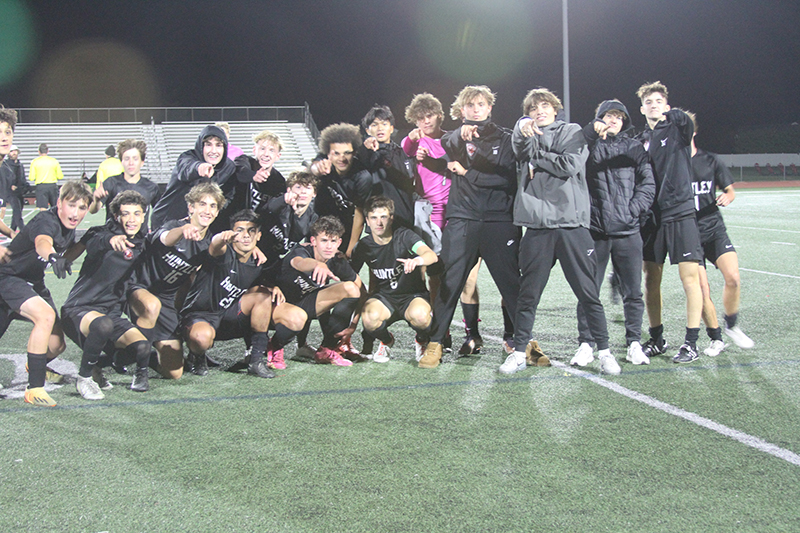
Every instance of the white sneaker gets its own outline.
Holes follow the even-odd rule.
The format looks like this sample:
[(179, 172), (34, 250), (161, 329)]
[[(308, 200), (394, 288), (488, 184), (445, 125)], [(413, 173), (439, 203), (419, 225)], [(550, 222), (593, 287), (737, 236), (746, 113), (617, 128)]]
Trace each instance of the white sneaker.
[(614, 375), (619, 375), (621, 372), (621, 368), (616, 360), (613, 355), (609, 354), (604, 354), (599, 356), (600, 365), (601, 373), (605, 374)]
[(500, 366), (498, 370), (500, 373), (509, 375), (525, 369), (527, 367), (525, 359), (524, 354), (523, 355), (520, 362), (518, 362), (515, 353), (511, 353), (513, 354), (508, 355), (504, 363)]
[(593, 352), (593, 348), (587, 343), (581, 343), (577, 351), (573, 357), (570, 361), (570, 365), (584, 367), (591, 363), (594, 359)]
[(704, 350), (704, 354), (711, 357), (715, 357), (721, 353), (726, 346), (724, 342), (720, 340), (712, 340), (709, 346)]
[(730, 337), (737, 346), (741, 348), (749, 349), (754, 347), (754, 341), (747, 336), (737, 325), (732, 328), (725, 328), (725, 334)]
[(635, 341), (630, 344), (626, 358), (627, 361), (635, 365), (650, 365), (650, 359), (645, 355), (643, 351), (640, 343)]
[(373, 351), (372, 356), (372, 360), (377, 363), (384, 363), (389, 362), (390, 358), (389, 353), (389, 347), (385, 344), (382, 341), (378, 340), (378, 347)]
[(426, 347), (426, 344), (422, 344), (415, 339), (414, 343), (415, 347), (415, 358), (417, 362), (424, 356)]
[(84, 399), (91, 400), (101, 400), (105, 397), (98, 384), (90, 377), (86, 378), (79, 376), (76, 383), (77, 392), (78, 391)]

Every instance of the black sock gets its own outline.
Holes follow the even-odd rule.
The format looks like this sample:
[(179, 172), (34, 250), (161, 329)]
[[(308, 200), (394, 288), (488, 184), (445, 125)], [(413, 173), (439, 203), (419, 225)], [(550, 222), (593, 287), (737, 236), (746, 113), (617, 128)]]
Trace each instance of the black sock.
[(326, 324), (320, 323), (323, 328), (324, 337), (322, 345), (329, 348), (335, 347), (337, 343), (336, 334), (347, 328), (350, 324), (354, 312), (360, 298), (345, 298), (335, 305), (330, 314), (330, 317)]
[(707, 334), (712, 341), (717, 340), (722, 341), (722, 334), (721, 329), (722, 328), (719, 327), (715, 328), (706, 328), (706, 330)]
[(253, 332), (251, 338), (252, 342), (250, 356), (250, 363), (252, 364), (262, 360), (267, 348), (268, 341), (267, 332)]
[(381, 325), (370, 333), (371, 335), (387, 345), (391, 344), (392, 340), (392, 336), (389, 332), (385, 321), (380, 324)]
[(365, 329), (362, 329), (361, 333), (362, 337), (362, 353), (372, 353), (374, 349), (374, 342), (375, 338), (374, 335)]
[(281, 324), (275, 324), (275, 332), (270, 342), (273, 350), (279, 350), (289, 343), (298, 333)]
[[(311, 321), (309, 318), (301, 331), (296, 334), (298, 347), (306, 346), (307, 342), (307, 339), (311, 323)], [(276, 334), (277, 332), (277, 325), (276, 327)]]
[(94, 319), (89, 326), (89, 332), (83, 344), (83, 352), (79, 372), (79, 376), (86, 378), (91, 377), (93, 368), (96, 366), (100, 358), (101, 351), (110, 338), (113, 333), (113, 323), (112, 319), (106, 316), (101, 316)]
[(737, 321), (738, 317), (738, 312), (731, 315), (724, 315), (724, 319), (726, 324), (726, 329), (731, 329), (736, 326)]
[(690, 345), (692, 348), (696, 349), (696, 345), (699, 337), (700, 327), (695, 328), (691, 328), (687, 327), (686, 330), (685, 343)]
[(649, 330), (650, 336), (654, 341), (658, 342), (663, 340), (663, 324), (654, 327), (650, 327)]
[(150, 342), (146, 340), (142, 340), (130, 344), (124, 349), (126, 361), (136, 362), (138, 369), (150, 367), (151, 351), (151, 346)]
[(431, 329), (430, 324), (428, 327), (420, 329), (414, 328), (416, 332), (415, 340), (421, 344), (427, 344), (430, 340), (430, 333)]
[(44, 387), (46, 375), (47, 359), (47, 354), (33, 354), (29, 352), (27, 354), (29, 377), (29, 388), (33, 388)]
[(475, 335), (479, 335), (478, 327), (479, 317), (479, 304), (468, 304), (461, 301), (461, 305), (466, 332), (467, 335), (473, 334)]

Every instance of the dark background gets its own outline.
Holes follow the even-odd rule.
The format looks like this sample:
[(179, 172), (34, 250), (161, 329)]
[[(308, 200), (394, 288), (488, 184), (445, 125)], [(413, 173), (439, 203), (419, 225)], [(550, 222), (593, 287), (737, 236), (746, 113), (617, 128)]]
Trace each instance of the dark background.
[[(511, 127), (520, 113), (520, 103), (528, 89), (544, 85), (563, 97), (561, 0), (245, 1), (180, 1), (123, 2), (112, 0), (0, 0), (2, 31), (0, 38), (0, 102), (9, 107), (104, 107), (301, 105), (307, 101), (319, 128), (338, 121), (357, 123), (374, 102), (391, 105), (400, 130), (409, 129), (402, 113), (414, 94), (426, 91), (438, 96), (447, 112), (455, 94), (466, 84), (487, 84), (498, 94), (493, 116), (497, 123)], [(639, 130), (644, 124), (634, 92), (645, 81), (662, 80), (670, 89), (670, 104), (697, 112), (700, 124), (699, 143), (714, 152), (730, 153), (737, 149), (736, 136), (764, 127), (796, 131), (800, 113), (800, 3), (795, 1), (687, 0), (569, 0), (571, 121), (586, 124), (600, 100), (617, 97), (627, 105)]]

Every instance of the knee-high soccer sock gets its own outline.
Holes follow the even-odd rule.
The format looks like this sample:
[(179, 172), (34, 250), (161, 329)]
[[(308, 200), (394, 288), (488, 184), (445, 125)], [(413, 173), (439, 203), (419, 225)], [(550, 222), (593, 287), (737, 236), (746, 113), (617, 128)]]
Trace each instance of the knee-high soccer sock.
[(372, 353), (374, 349), (374, 342), (375, 338), (373, 334), (365, 329), (362, 328), (361, 334), (362, 336), (362, 353), (366, 354), (368, 353)]
[(138, 369), (150, 367), (151, 351), (151, 346), (150, 342), (146, 340), (142, 340), (130, 344), (124, 349), (125, 359), (131, 363), (135, 361)]
[(663, 340), (663, 324), (655, 327), (649, 327), (650, 338), (659, 343)]
[(690, 345), (694, 349), (696, 349), (696, 344), (699, 337), (699, 333), (700, 329), (699, 327), (695, 328), (691, 328), (687, 327), (686, 330), (685, 343)]
[(323, 328), (323, 332), (324, 336), (322, 345), (329, 348), (335, 347), (338, 341), (336, 335), (349, 326), (354, 312), (360, 298), (345, 298), (335, 305), (331, 312), (326, 325), (320, 320), (320, 324)]
[(79, 376), (86, 378), (91, 377), (93, 368), (96, 366), (100, 358), (101, 351), (113, 333), (113, 322), (108, 316), (101, 316), (93, 320), (89, 327), (89, 332), (83, 344), (83, 352), (79, 372)]
[(431, 328), (430, 323), (427, 327), (423, 328), (412, 328), (417, 333), (415, 337), (416, 341), (423, 345), (429, 342), (430, 338), (430, 334)]
[(391, 334), (389, 333), (386, 321), (383, 321), (376, 329), (371, 332), (363, 332), (368, 333), (382, 342), (383, 344), (388, 345), (392, 343), (393, 338)]
[(736, 326), (737, 321), (738, 317), (738, 312), (731, 315), (724, 315), (724, 319), (726, 324), (726, 329), (731, 329)]
[(252, 345), (251, 343), (250, 365), (262, 360), (267, 349), (268, 337), (266, 332), (253, 332), (251, 337)]
[(467, 335), (479, 335), (478, 327), (479, 317), (479, 304), (468, 304), (461, 301), (461, 306)]
[(721, 329), (722, 328), (719, 327), (715, 328), (706, 328), (706, 331), (708, 336), (712, 341), (717, 340), (722, 341), (722, 334)]
[(27, 354), (29, 377), (29, 388), (34, 388), (43, 387), (45, 383), (47, 359), (47, 354), (35, 354), (28, 352)]
[(513, 338), (514, 332), (514, 326), (513, 319), (510, 315), (504, 302), (501, 302), (501, 307), (503, 315), (504, 331), (503, 336), (504, 340)]
[(287, 345), (298, 333), (281, 324), (275, 324), (275, 332), (270, 341), (272, 349), (275, 351), (280, 349)]
[[(311, 324), (311, 320), (309, 318), (301, 331), (297, 333), (296, 338), (297, 336), (297, 343), (298, 347), (301, 347), (307, 345), (307, 339)], [(323, 316), (327, 316), (327, 313), (323, 313), (322, 317)], [(320, 324), (322, 324), (321, 317), (320, 318)]]

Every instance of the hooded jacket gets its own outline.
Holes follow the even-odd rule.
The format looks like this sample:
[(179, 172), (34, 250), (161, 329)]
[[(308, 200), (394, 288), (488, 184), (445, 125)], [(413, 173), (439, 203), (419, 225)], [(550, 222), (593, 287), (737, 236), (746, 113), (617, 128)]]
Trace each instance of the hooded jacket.
[[(655, 181), (648, 155), (641, 143), (631, 137), (632, 126), (627, 108), (618, 100), (606, 100), (600, 104), (596, 118), (583, 129), (590, 153), (586, 166), (588, 187), (591, 199), (591, 230), (605, 236), (620, 236), (633, 234), (639, 231), (640, 218), (645, 215), (652, 205), (655, 195)], [(608, 135), (606, 139), (601, 139), (594, 128), (596, 122), (603, 122), (602, 117), (611, 109), (620, 111), (626, 115), (619, 135)]]
[(671, 109), (665, 113), (665, 119), (658, 122), (653, 130), (648, 126), (639, 136), (650, 156), (656, 185), (656, 199), (651, 209), (658, 224), (694, 215), (695, 209), (692, 185), (693, 179), (691, 167), (691, 142), (694, 131), (693, 123), (687, 114), (679, 109)]
[[(151, 229), (156, 229), (168, 221), (182, 219), (188, 215), (187, 205), (184, 197), (194, 185), (207, 181), (213, 181), (221, 187), (226, 198), (230, 199), (234, 189), (235, 181), (230, 179), (235, 171), (235, 164), (227, 157), (228, 143), (227, 138), (223, 130), (216, 126), (211, 125), (205, 127), (197, 139), (194, 149), (185, 151), (179, 156), (169, 182), (163, 195), (154, 208), (151, 219)], [(222, 140), (224, 148), (223, 156), (214, 167), (214, 175), (210, 178), (201, 178), (198, 172), (198, 167), (205, 162), (203, 155), (204, 140), (210, 136), (215, 136)], [(221, 212), (224, 206), (219, 206)]]
[(585, 166), (588, 155), (588, 149), (580, 125), (557, 120), (549, 125), (539, 128), (543, 134), (524, 137), (521, 131), (521, 121), (529, 117), (522, 117), (516, 123), (512, 137), (513, 150), (519, 164), (518, 173), (518, 189), (514, 205), (514, 221), (516, 225), (536, 229), (550, 229), (584, 227), (588, 229), (590, 224), (590, 200), (585, 174)]
[(512, 221), (512, 210), (516, 188), (514, 154), (511, 145), (511, 136), (509, 130), (498, 126), (490, 121), (464, 121), (464, 125), (478, 125), (477, 131), (479, 136), (468, 142), (461, 139), (461, 128), (445, 133), (442, 138), (442, 145), (450, 161), (457, 161), (467, 170), (464, 176), (451, 175), (451, 185), (446, 210), (446, 219), (458, 218), (491, 222)]

